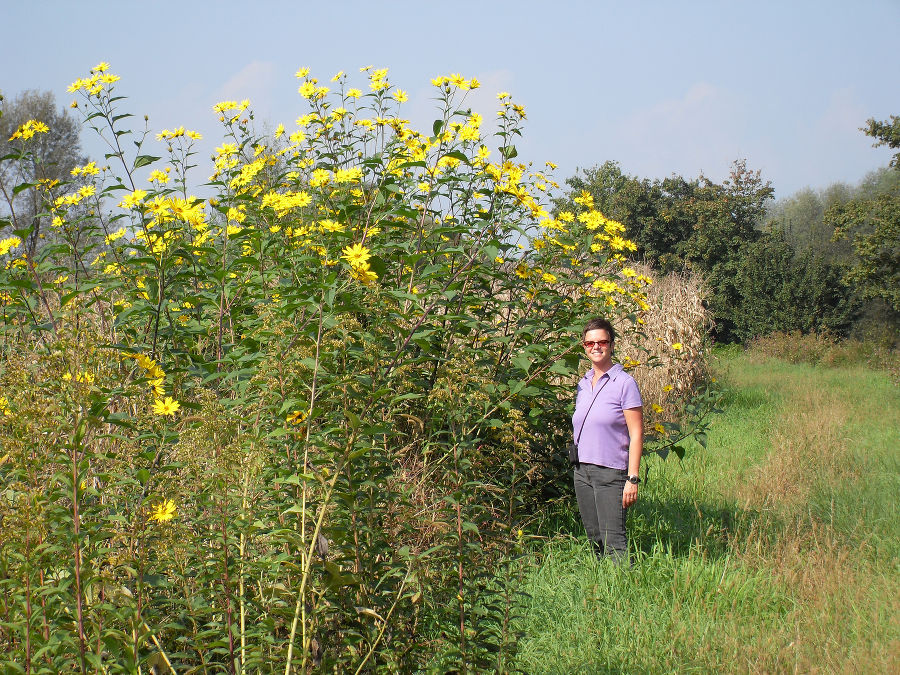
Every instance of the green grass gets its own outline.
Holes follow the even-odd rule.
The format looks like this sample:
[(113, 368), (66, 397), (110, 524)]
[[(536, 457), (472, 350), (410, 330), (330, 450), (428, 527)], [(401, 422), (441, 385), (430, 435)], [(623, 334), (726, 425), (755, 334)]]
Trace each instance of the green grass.
[(900, 438), (900, 393), (887, 374), (859, 367), (833, 368), (796, 364), (741, 354), (721, 356), (717, 373), (726, 388), (725, 412), (714, 421), (707, 448), (692, 447), (683, 462), (650, 460), (650, 476), (629, 519), (629, 532), (635, 552), (635, 566), (625, 570), (592, 560), (574, 507), (556, 517), (550, 541), (532, 555), (518, 627), (522, 636), (515, 666), (527, 673), (674, 672), (896, 671), (900, 666), (900, 566), (898, 562), (900, 469), (896, 439)]

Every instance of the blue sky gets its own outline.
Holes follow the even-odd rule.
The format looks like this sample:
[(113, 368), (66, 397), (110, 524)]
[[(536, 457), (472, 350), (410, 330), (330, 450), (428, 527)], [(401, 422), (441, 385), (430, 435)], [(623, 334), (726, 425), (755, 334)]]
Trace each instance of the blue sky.
[[(53, 2), (0, 0), (5, 27), (0, 49), (4, 65), (0, 89), (9, 99), (27, 87), (54, 91), (61, 106), (72, 100), (65, 87), (100, 61), (109, 61), (130, 113), (149, 116), (153, 130), (182, 125), (203, 132), (205, 156), (221, 137), (211, 107), (220, 100), (250, 98), (258, 121), (288, 126), (307, 109), (293, 74), (302, 65), (324, 82), (343, 69), (365, 90), (361, 66), (389, 67), (391, 83), (409, 92), (406, 114), (418, 128), (431, 128), (431, 77), (458, 72), (483, 82), (468, 102), (489, 120), (496, 108), (495, 93), (506, 90), (527, 109), (528, 122), (518, 146), (521, 160), (559, 163), (559, 181), (581, 168), (616, 159), (627, 173), (645, 177), (704, 175), (721, 181), (733, 160), (741, 157), (773, 183), (779, 198), (806, 186), (820, 188), (836, 181), (855, 182), (890, 159), (890, 150), (871, 147), (871, 140), (858, 130), (870, 116), (881, 120), (900, 113), (900, 2), (893, 0), (793, 2), (545, 2), (519, 1), (391, 2), (191, 2)], [(102, 152), (85, 131), (82, 142), (90, 154)]]

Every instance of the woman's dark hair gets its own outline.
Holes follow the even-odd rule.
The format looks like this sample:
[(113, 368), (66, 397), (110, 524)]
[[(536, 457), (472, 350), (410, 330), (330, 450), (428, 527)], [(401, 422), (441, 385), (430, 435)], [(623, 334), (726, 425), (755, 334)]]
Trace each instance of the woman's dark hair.
[(582, 337), (584, 338), (589, 331), (594, 330), (607, 330), (611, 344), (615, 342), (615, 331), (611, 323), (606, 319), (597, 317), (591, 319), (585, 324)]

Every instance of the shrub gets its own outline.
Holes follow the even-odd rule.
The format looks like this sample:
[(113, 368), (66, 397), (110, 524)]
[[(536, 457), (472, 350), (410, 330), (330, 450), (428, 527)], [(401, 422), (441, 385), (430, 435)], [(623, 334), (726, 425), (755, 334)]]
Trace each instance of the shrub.
[[(168, 664), (178, 669), (416, 669), (442, 662), (461, 669), (501, 668), (516, 641), (508, 628), (516, 577), (512, 559), (542, 487), (535, 474), (571, 432), (567, 410), (584, 318), (605, 313), (624, 325), (647, 309), (646, 277), (625, 267), (623, 227), (595, 210), (589, 195), (552, 219), (543, 206), (551, 176), (513, 161), (524, 110), (501, 93), (497, 149), (488, 149), (478, 115), (465, 108), (465, 94), (479, 84), (456, 75), (434, 79), (439, 115), (427, 134), (410, 129), (398, 112), (407, 95), (389, 84), (386, 70), (369, 70), (366, 95), (339, 73), (333, 93), (301, 68), (300, 93), (311, 106), (292, 132), (256, 135), (248, 102), (222, 102), (215, 107), (225, 131), (209, 184), (217, 194), (206, 202), (189, 194), (196, 132), (179, 128), (158, 133), (168, 159), (151, 154), (149, 133), (130, 135), (114, 75), (102, 64), (72, 85), (86, 122), (110, 139), (110, 166), (77, 166), (72, 184), (44, 181), (18, 186), (41, 199), (59, 235), (32, 258), (18, 255), (25, 230), (3, 240), (0, 432), (2, 481), (0, 563), (0, 643), (8, 660), (34, 669), (131, 671)], [(19, 161), (29, 158), (29, 138), (42, 130), (34, 123), (16, 137)]]
[(753, 340), (748, 347), (751, 356), (757, 358), (776, 358), (790, 362), (829, 367), (840, 367), (865, 366), (888, 371), (895, 376), (900, 375), (900, 362), (896, 349), (890, 345), (871, 340), (841, 339), (824, 334), (805, 334), (795, 333), (775, 333)]

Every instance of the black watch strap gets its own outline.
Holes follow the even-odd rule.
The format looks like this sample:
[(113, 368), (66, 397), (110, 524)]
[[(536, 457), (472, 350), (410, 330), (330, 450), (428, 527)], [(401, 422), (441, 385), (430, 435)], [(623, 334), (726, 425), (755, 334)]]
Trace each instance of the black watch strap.
[(640, 483), (640, 477), (637, 475), (631, 475), (627, 477), (627, 481), (635, 485)]

